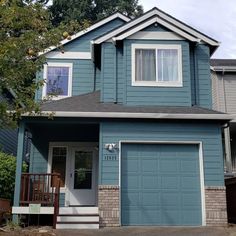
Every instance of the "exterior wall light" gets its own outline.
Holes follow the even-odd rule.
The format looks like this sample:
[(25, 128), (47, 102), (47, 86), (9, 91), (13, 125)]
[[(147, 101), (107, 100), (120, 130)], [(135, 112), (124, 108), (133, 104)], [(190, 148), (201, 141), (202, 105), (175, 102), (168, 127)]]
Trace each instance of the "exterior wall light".
[(105, 144), (105, 149), (107, 149), (109, 151), (115, 151), (113, 150), (117, 149), (117, 145), (113, 143), (109, 144)]

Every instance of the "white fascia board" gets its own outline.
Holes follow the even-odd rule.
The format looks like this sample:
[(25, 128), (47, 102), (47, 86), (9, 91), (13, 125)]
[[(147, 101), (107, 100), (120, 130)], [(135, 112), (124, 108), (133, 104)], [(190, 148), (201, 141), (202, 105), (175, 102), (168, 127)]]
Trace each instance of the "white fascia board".
[(66, 52), (66, 51), (62, 53), (63, 52), (58, 51), (54, 51), (52, 52), (48, 52), (50, 53), (46, 54), (46, 58), (55, 59), (84, 59), (86, 60), (91, 59), (91, 53), (89, 52), (68, 52), (70, 51)]
[(158, 15), (162, 18), (166, 20), (180, 28), (202, 40), (209, 44), (213, 46), (218, 46), (221, 44), (215, 40), (211, 39), (208, 37), (204, 35), (190, 27), (176, 20), (172, 17), (162, 12), (158, 9), (156, 9)]
[(180, 35), (185, 38), (191, 41), (195, 42), (199, 42), (199, 39), (190, 35), (178, 28), (159, 18), (160, 17), (155, 17), (150, 20), (143, 23), (125, 33), (113, 38), (113, 41), (120, 40), (122, 40), (139, 31), (147, 27), (152, 24), (157, 22), (158, 23), (168, 28), (179, 35)]
[[(120, 13), (116, 13), (98, 22), (83, 30), (73, 35), (70, 40), (66, 39), (62, 40), (60, 43), (60, 45), (64, 45), (72, 41), (77, 38), (82, 36), (87, 33), (107, 23), (117, 18), (119, 18), (125, 21), (126, 22), (130, 21), (130, 18), (129, 18), (125, 16)], [(53, 46), (46, 49), (42, 52), (39, 53), (39, 55), (43, 55), (57, 48), (56, 46)]]
[(123, 26), (97, 39), (92, 42), (95, 44), (99, 44), (109, 39), (114, 37), (116, 35), (123, 32), (123, 31), (127, 30), (132, 27), (153, 16), (156, 15), (157, 11), (155, 10), (153, 10), (148, 13), (147, 13), (142, 16), (137, 18), (138, 19), (132, 20), (133, 21), (127, 23)]
[(234, 66), (214, 66), (212, 67), (214, 71), (218, 71), (231, 72), (235, 72), (236, 71), (236, 67)]
[(49, 111), (44, 111), (40, 113), (42, 114), (37, 115), (33, 115), (25, 114), (22, 116), (43, 117), (48, 117), (51, 113), (53, 117), (79, 117), (84, 118), (82, 117), (101, 118), (132, 118), (159, 119), (186, 119), (197, 120), (201, 119), (212, 120), (230, 120), (234, 118), (233, 116), (226, 114), (184, 114), (162, 113), (138, 113), (116, 112), (71, 112), (55, 111), (57, 112)]
[(231, 121), (232, 123), (236, 123), (236, 114), (234, 113), (229, 114), (232, 116), (232, 120)]
[(181, 30), (186, 32), (187, 35), (187, 33), (192, 35), (192, 37), (195, 37), (200, 39), (209, 44), (213, 46), (219, 46), (219, 42), (213, 40), (202, 34), (180, 22), (176, 20), (155, 8), (148, 13), (128, 23), (123, 26), (122, 26), (116, 30), (113, 31), (101, 37), (94, 41), (95, 44), (99, 44), (125, 31), (153, 16), (158, 16), (158, 18), (162, 18), (166, 23), (166, 21), (170, 22), (168, 24), (174, 25)]

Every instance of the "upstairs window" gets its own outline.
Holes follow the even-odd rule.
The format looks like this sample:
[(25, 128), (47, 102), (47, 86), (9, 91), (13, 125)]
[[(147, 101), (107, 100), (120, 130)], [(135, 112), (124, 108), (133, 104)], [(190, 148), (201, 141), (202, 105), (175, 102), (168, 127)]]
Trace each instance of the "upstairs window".
[(72, 84), (72, 64), (70, 63), (48, 63), (48, 64), (44, 66), (44, 78), (46, 82), (43, 89), (43, 97), (52, 96), (53, 96), (53, 99), (58, 99), (71, 96)]
[(132, 47), (132, 86), (157, 86), (182, 87), (182, 60), (181, 45), (150, 45), (133, 44)]

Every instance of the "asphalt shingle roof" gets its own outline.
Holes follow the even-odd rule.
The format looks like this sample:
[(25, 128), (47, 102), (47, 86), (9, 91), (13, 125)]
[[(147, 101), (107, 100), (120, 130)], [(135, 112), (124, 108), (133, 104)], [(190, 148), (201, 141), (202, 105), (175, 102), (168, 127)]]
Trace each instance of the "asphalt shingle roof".
[(158, 113), (181, 114), (225, 114), (220, 112), (208, 109), (195, 106), (191, 107), (180, 107), (158, 106), (125, 106), (121, 104), (109, 103), (100, 103), (100, 91), (90, 93), (71, 97), (59, 100), (49, 101), (42, 105), (42, 111), (59, 112), (111, 112), (134, 113)]
[(211, 59), (210, 62), (211, 66), (215, 67), (216, 66), (220, 66), (225, 67), (223, 66), (230, 67), (236, 67), (236, 59)]

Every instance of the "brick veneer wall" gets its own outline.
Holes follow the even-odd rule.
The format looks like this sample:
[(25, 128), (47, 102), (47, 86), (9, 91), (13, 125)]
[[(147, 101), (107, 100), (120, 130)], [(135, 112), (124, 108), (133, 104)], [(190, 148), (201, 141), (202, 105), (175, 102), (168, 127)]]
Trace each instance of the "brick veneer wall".
[(226, 196), (226, 191), (225, 187), (205, 187), (205, 194), (206, 214), (206, 222), (207, 226), (225, 226), (227, 223), (227, 215)]
[[(100, 227), (115, 227), (120, 226), (120, 214), (119, 209), (120, 211), (119, 200), (119, 186), (115, 185), (99, 185), (98, 201), (100, 218)], [(227, 223), (227, 218), (226, 195), (226, 191), (225, 187), (219, 187), (205, 187), (205, 196), (206, 218), (206, 222), (207, 226), (225, 226)]]
[(100, 185), (99, 188), (98, 197), (98, 201), (100, 220), (99, 219), (100, 227), (115, 227), (120, 226), (120, 222), (119, 201), (119, 186), (115, 185)]

